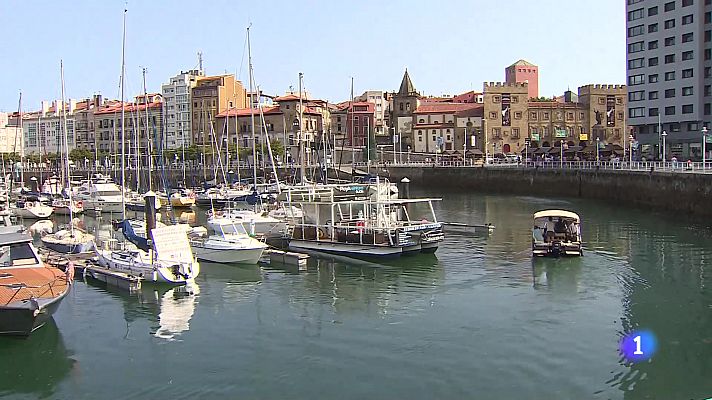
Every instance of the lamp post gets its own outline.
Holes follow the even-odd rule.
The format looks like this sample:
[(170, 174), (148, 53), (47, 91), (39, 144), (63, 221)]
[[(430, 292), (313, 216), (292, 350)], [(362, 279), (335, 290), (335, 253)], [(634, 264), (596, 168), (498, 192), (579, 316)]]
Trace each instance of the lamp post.
[(666, 149), (666, 138), (667, 134), (666, 131), (663, 131), (661, 136), (662, 138), (662, 156), (663, 166), (666, 160), (666, 153), (665, 155)]
[(410, 163), (410, 157), (411, 147), (409, 144), (407, 147), (407, 162)]
[(463, 166), (465, 165), (466, 151), (467, 145), (466, 140), (463, 144)]
[(596, 158), (597, 164), (599, 161), (599, 157), (600, 141), (600, 137), (596, 137)]
[(629, 161), (630, 165), (632, 165), (633, 159), (633, 142), (635, 138), (634, 137), (631, 133), (628, 138), (629, 138)]
[[(391, 128), (393, 131), (393, 163), (396, 164), (397, 162), (396, 144), (397, 140), (399, 143), (399, 138), (396, 136), (395, 127), (391, 127)], [(385, 159), (384, 162), (385, 164)]]
[(708, 131), (707, 127), (703, 127), (702, 130), (702, 167), (704, 171), (706, 164), (706, 143), (707, 139), (706, 139)]

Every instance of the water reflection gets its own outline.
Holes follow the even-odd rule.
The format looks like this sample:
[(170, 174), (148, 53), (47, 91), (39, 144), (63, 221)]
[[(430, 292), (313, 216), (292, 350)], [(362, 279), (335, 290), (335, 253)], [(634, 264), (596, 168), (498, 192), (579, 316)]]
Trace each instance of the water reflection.
[(534, 289), (547, 289), (552, 292), (565, 293), (576, 293), (578, 289), (581, 272), (581, 266), (583, 261), (579, 257), (561, 258), (553, 258), (543, 257), (532, 259), (533, 285)]
[(76, 362), (68, 350), (54, 320), (50, 319), (42, 328), (36, 331), (29, 338), (0, 337), (0, 354), (2, 358), (0, 365), (0, 397), (11, 394), (24, 393), (33, 394), (39, 398), (51, 398), (57, 385), (76, 367)]

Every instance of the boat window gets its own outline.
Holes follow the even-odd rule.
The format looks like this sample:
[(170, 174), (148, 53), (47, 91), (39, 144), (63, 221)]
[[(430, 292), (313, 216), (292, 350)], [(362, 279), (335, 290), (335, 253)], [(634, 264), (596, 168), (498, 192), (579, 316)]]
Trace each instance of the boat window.
[(25, 265), (33, 265), (38, 263), (34, 253), (28, 243), (18, 243), (0, 247), (0, 267), (5, 267)]

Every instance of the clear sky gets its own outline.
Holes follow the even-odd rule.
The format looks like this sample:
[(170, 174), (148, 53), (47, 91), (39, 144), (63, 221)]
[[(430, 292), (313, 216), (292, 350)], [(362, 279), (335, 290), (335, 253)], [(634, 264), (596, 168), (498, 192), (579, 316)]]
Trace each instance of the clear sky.
[[(197, 66), (197, 51), (202, 51), (207, 74), (233, 72), (247, 84), (246, 29), (251, 21), (251, 41), (256, 83), (267, 93), (280, 94), (297, 85), (299, 71), (304, 73), (305, 88), (314, 96), (335, 102), (348, 99), (353, 76), (355, 95), (369, 89), (397, 90), (406, 66), (417, 89), (424, 95), (457, 94), (473, 89), (481, 90), (483, 81), (504, 81), (504, 67), (522, 58), (540, 66), (540, 95), (550, 96), (589, 83), (625, 84), (625, 2), (620, 0), (385, 0), (215, 1), (151, 0), (131, 0), (127, 3), (126, 86), (127, 97), (142, 92), (141, 67), (146, 67), (148, 91), (159, 91), (161, 84), (177, 73)], [(0, 66), (0, 111), (16, 111), (20, 89), (23, 93), (23, 110), (38, 110), (40, 101), (60, 98), (59, 59), (64, 59), (67, 97), (82, 99), (100, 91), (105, 97), (118, 98), (124, 1), (108, 0), (43, 1), (1, 0), (0, 5), (0, 33), (3, 57)]]

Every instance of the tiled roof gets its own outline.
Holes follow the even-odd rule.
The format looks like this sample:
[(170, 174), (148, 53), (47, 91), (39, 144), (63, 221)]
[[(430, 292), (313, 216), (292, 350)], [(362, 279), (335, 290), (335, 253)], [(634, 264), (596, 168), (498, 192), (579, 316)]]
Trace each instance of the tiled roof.
[(515, 66), (522, 66), (535, 67), (537, 66), (525, 60), (521, 59), (511, 65), (510, 66), (510, 67)]
[[(260, 110), (256, 108), (245, 108), (237, 109), (233, 108), (226, 111), (219, 113), (215, 118), (233, 117), (238, 116), (249, 116), (253, 114), (259, 117), (260, 113)], [(262, 109), (262, 113), (265, 115), (283, 114), (278, 106), (273, 107), (267, 107)]]
[[(151, 102), (153, 103), (143, 104), (125, 103), (124, 112), (127, 113), (146, 110), (147, 105), (149, 109), (162, 108), (162, 102)], [(100, 107), (95, 113), (96, 115), (103, 114), (110, 114), (119, 113), (123, 110), (120, 102), (116, 102), (116, 103)]]
[(442, 113), (453, 113), (470, 109), (483, 106), (481, 104), (465, 103), (444, 103), (434, 102), (432, 103), (421, 104), (415, 111), (415, 114)]
[[(291, 95), (279, 96), (275, 98), (273, 100), (278, 102), (281, 101), (285, 102), (286, 101), (299, 101), (300, 97), (297, 95), (289, 94)], [(304, 101), (308, 101), (306, 98), (302, 97), (303, 102)]]

